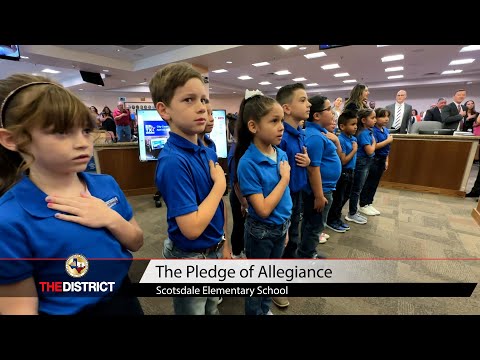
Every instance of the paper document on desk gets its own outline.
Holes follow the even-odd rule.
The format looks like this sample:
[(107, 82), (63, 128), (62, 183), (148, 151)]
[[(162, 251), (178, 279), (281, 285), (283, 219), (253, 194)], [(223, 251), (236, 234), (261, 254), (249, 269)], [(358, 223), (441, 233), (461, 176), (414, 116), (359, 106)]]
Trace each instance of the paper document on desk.
[(460, 131), (456, 131), (452, 134), (455, 136), (455, 135), (466, 136), (473, 136), (475, 135), (471, 132)]

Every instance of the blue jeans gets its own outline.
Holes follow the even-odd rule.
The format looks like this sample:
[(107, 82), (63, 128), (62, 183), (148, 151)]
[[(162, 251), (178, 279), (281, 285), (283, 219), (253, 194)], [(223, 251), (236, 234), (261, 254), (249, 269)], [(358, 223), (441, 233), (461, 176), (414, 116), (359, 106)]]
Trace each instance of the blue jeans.
[[(290, 219), (283, 224), (279, 225), (275, 224), (268, 224), (255, 219), (247, 215), (245, 222), (245, 229), (244, 233), (245, 239), (245, 243), (246, 257), (250, 259), (277, 259), (281, 258), (283, 252), (286, 235), (290, 224)], [(271, 303), (271, 297), (247, 297), (245, 300), (245, 315), (266, 315), (270, 309)]]
[(131, 127), (128, 125), (124, 126), (118, 125), (117, 124), (116, 129), (118, 140), (118, 142), (130, 142), (131, 138)]
[(368, 175), (369, 170), (373, 157), (358, 157), (357, 155), (353, 182), (352, 189), (349, 201), (349, 215), (355, 215), (358, 210), (358, 203), (360, 194), (363, 188)]
[[(172, 297), (173, 301), (174, 313), (177, 315), (219, 315), (218, 304), (219, 296), (216, 297)], [(190, 259), (215, 259), (222, 258), (221, 249), (216, 252), (211, 252), (207, 255), (201, 253), (184, 251), (176, 247), (172, 241), (168, 238), (164, 241), (163, 256), (168, 259), (179, 259), (183, 258)]]
[(378, 156), (380, 157), (375, 156), (370, 166), (367, 178), (360, 194), (360, 207), (372, 204), (377, 189), (381, 178), (385, 170), (386, 157)]
[(302, 215), (303, 207), (302, 191), (299, 191), (295, 193), (291, 192), (291, 196), (293, 205), (292, 209), (291, 222), (288, 232), (289, 236), (289, 240), (283, 254), (282, 258), (292, 259), (296, 257), (296, 250), (298, 246), (299, 240), (299, 230), (300, 220)]
[(329, 210), (332, 204), (333, 198), (332, 192), (324, 193), (324, 195), (327, 199), (328, 203), (324, 207), (323, 211), (317, 212), (314, 208), (314, 193), (308, 194), (305, 192), (303, 193), (304, 199), (304, 210), (303, 215), (301, 240), (297, 252), (297, 258), (313, 258), (317, 256), (322, 257), (315, 251), (318, 244), (320, 235), (324, 229)]

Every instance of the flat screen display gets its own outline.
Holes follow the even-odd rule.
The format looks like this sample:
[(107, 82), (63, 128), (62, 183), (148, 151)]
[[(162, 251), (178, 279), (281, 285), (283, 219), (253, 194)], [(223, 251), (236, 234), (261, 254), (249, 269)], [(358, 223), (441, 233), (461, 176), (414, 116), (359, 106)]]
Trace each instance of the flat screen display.
[(209, 135), (211, 139), (215, 142), (217, 155), (220, 158), (227, 158), (228, 153), (227, 148), (227, 137), (226, 114), (226, 110), (211, 110), (214, 118), (214, 126), (212, 131)]
[(20, 56), (19, 47), (18, 45), (0, 45), (0, 58), (17, 61), (20, 60)]
[(156, 161), (161, 150), (165, 145), (169, 136), (170, 128), (167, 122), (164, 121), (158, 113), (156, 109), (137, 109), (138, 130), (139, 144), (140, 161)]

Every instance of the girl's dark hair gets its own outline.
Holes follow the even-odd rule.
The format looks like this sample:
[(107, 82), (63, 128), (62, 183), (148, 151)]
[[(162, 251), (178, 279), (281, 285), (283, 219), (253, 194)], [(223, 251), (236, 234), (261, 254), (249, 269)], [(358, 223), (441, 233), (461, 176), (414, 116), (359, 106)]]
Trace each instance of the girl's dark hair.
[(471, 101), (473, 104), (473, 108), (471, 110), (470, 114), (474, 114), (476, 113), (475, 106), (475, 102), (472, 100), (467, 100), (464, 104), (464, 105), (467, 110), (466, 111), (468, 116), (470, 109), (467, 108), (467, 103)]
[(312, 122), (314, 117), (314, 114), (317, 112), (325, 111), (325, 103), (328, 98), (324, 96), (320, 95), (317, 95), (310, 98), (309, 97), (309, 101), (311, 104), (309, 115), (307, 121)]
[(368, 118), (374, 111), (373, 109), (367, 108), (366, 109), (362, 109), (358, 111), (357, 116), (358, 121), (357, 122), (357, 130), (356, 135), (357, 137), (359, 133), (365, 129), (364, 123), (361, 120), (364, 118)]
[[(0, 197), (20, 179), (22, 173), (26, 171), (31, 164), (35, 160), (33, 156), (27, 149), (32, 140), (30, 130), (35, 129), (47, 129), (53, 132), (62, 132), (77, 127), (94, 129), (96, 125), (96, 118), (88, 107), (76, 96), (68, 90), (46, 77), (23, 74), (16, 74), (0, 80), (0, 104), (4, 104), (1, 113), (1, 125), (12, 134), (17, 150), (11, 151), (0, 145)], [(40, 84), (32, 84), (37, 82), (47, 82)]]
[(240, 159), (248, 148), (254, 137), (248, 128), (248, 122), (252, 120), (259, 124), (261, 118), (265, 116), (272, 108), (277, 101), (270, 97), (262, 95), (256, 95), (246, 100), (244, 98), (240, 105), (235, 131), (237, 142), (234, 155), (235, 162), (237, 169)]
[(392, 114), (391, 113), (388, 109), (384, 108), (377, 108), (374, 110), (376, 114), (376, 117), (388, 117)]

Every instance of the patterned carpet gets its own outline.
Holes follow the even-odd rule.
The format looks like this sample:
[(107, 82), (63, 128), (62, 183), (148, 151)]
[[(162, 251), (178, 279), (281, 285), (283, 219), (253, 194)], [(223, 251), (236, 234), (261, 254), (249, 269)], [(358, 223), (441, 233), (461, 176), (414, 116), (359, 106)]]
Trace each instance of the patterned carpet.
[[(480, 260), (467, 260), (480, 258), (480, 228), (471, 217), (470, 212), (477, 204), (474, 199), (466, 199), (398, 190), (379, 188), (373, 205), (382, 212), (380, 216), (370, 217), (366, 225), (351, 224), (351, 230), (343, 234), (327, 231), (331, 236), (327, 243), (318, 245), (317, 249), (331, 258), (402, 258), (397, 263), (397, 280), (408, 282), (418, 281), (429, 282), (478, 282), (480, 278)], [(480, 287), (478, 285), (471, 298), (336, 298), (332, 297), (320, 298), (289, 298), (290, 306), (285, 309), (273, 307), (272, 311), (277, 315), (376, 314), (480, 314)], [(135, 217), (145, 232), (145, 245), (133, 256), (141, 258), (161, 258), (163, 240), (167, 237), (166, 226), (166, 207), (156, 208), (151, 195), (128, 197), (134, 209)], [(173, 313), (171, 298), (149, 298), (140, 298), (145, 314), (165, 315)], [(219, 307), (222, 314), (233, 315), (244, 315), (244, 298), (226, 298)], [(467, 187), (467, 192), (472, 186), (479, 167), (474, 165)], [(410, 260), (417, 259), (463, 259), (461, 260)], [(224, 197), (229, 209), (228, 197)]]

